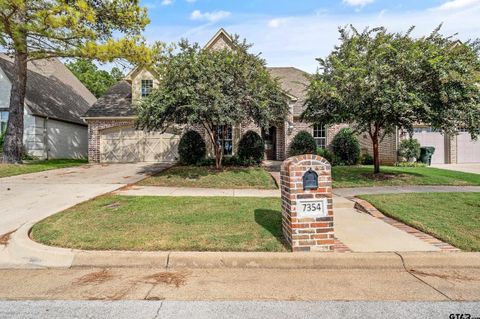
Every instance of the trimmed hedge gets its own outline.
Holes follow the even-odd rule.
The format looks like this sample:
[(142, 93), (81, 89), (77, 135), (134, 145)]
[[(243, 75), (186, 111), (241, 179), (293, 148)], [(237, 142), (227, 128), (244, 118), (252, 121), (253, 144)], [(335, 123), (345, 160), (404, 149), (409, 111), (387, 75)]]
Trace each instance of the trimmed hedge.
[(338, 165), (354, 165), (358, 163), (360, 158), (360, 146), (358, 141), (354, 134), (353, 130), (349, 128), (343, 128), (336, 134), (332, 141), (331, 146), (334, 155)]
[(315, 154), (317, 148), (314, 137), (308, 132), (306, 131), (301, 131), (295, 135), (292, 141), (290, 148), (290, 156), (295, 156), (305, 154)]
[(204, 139), (197, 131), (191, 130), (185, 133), (181, 138), (178, 146), (178, 150), (180, 162), (187, 164), (197, 164), (205, 158), (206, 152), (206, 145)]
[(265, 147), (264, 142), (260, 135), (253, 131), (247, 131), (242, 137), (239, 142), (238, 149), (238, 156), (240, 160), (245, 162), (252, 161), (258, 163), (262, 161), (264, 157)]

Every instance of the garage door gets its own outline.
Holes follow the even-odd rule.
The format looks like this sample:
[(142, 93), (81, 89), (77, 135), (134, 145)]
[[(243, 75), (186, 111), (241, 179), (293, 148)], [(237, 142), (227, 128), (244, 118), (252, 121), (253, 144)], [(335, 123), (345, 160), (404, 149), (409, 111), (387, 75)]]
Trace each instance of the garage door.
[(480, 140), (475, 141), (471, 139), (470, 134), (465, 132), (461, 132), (457, 137), (457, 163), (480, 163)]
[(113, 128), (102, 131), (100, 137), (100, 158), (101, 162), (108, 163), (148, 162), (172, 162), (176, 160), (178, 156), (178, 143), (181, 136), (171, 133), (162, 133), (150, 132), (148, 133), (136, 130), (130, 127), (123, 128)]
[(435, 147), (435, 151), (432, 157), (432, 164), (441, 164), (445, 163), (445, 139), (443, 134), (436, 132), (430, 127), (423, 127), (421, 128), (415, 128), (414, 133), (414, 138), (418, 140), (421, 146), (431, 146)]

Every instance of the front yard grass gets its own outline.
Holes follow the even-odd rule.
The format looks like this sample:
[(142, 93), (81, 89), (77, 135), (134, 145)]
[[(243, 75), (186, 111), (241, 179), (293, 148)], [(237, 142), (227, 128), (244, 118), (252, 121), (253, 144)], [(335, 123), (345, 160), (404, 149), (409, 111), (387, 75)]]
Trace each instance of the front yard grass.
[(225, 188), (248, 189), (275, 189), (277, 188), (273, 178), (264, 168), (258, 167), (252, 167), (248, 168), (242, 167), (225, 167), (221, 170), (217, 170), (213, 167), (201, 166), (174, 166), (154, 176), (146, 178), (138, 183), (138, 185), (147, 186), (185, 187), (208, 188)]
[(463, 250), (470, 251), (480, 251), (480, 193), (409, 193), (407, 194), (363, 195), (359, 197), (368, 201), (385, 214), (402, 222), (434, 236)]
[(90, 201), (82, 203), (67, 210), (47, 218), (34, 226), (31, 235), (34, 240), (49, 245), (80, 249), (103, 250), (171, 251), (287, 251), (282, 241), (280, 198), (249, 198), (217, 197), (142, 197), (106, 195)]
[(38, 172), (55, 169), (82, 165), (87, 163), (88, 161), (84, 159), (55, 159), (53, 160), (47, 160), (29, 161), (22, 164), (6, 164), (0, 163), (0, 178), (5, 177), (18, 175)]
[(427, 167), (404, 167), (382, 166), (380, 175), (374, 177), (373, 170), (373, 166), (335, 166), (332, 168), (333, 188), (357, 187), (380, 186), (424, 185), (446, 185), (457, 186), (480, 185), (480, 175), (476, 174), (453, 171)]

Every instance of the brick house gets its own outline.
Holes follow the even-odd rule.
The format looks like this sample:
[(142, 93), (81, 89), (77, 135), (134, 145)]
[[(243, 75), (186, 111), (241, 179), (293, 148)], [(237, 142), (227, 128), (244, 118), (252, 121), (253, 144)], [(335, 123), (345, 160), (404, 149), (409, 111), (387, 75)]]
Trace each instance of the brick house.
[[(173, 128), (166, 132), (146, 132), (135, 130), (134, 123), (136, 118), (133, 105), (139, 99), (148, 95), (159, 82), (159, 78), (153, 71), (143, 68), (136, 68), (127, 75), (125, 79), (111, 87), (87, 112), (83, 118), (88, 125), (88, 137), (89, 141), (88, 154), (90, 162), (169, 162), (177, 160), (177, 144), (185, 128)], [(288, 157), (290, 144), (294, 136), (301, 130), (305, 130), (311, 133), (319, 147), (328, 147), (336, 133), (342, 128), (349, 126), (345, 124), (334, 125), (326, 127), (320, 124), (301, 122), (300, 116), (304, 108), (305, 90), (308, 84), (307, 73), (294, 67), (273, 67), (268, 69), (273, 76), (279, 79), (282, 87), (289, 97), (290, 112), (286, 120), (280, 123), (274, 123), (267, 129), (262, 129), (253, 124), (243, 123), (227, 128), (226, 133), (221, 139), (225, 156), (235, 155), (238, 149), (238, 143), (242, 135), (249, 130), (255, 131), (263, 137), (266, 149), (265, 158), (271, 160), (283, 160)], [(380, 145), (380, 156), (382, 164), (393, 163), (397, 160), (398, 141), (407, 135), (398, 131), (398, 134), (387, 136)], [(455, 162), (456, 156), (451, 155), (456, 144), (453, 138), (447, 138), (442, 136), (433, 138), (426, 136), (424, 142), (428, 145), (434, 143), (448, 145), (448, 150), (440, 150), (440, 158), (446, 162)], [(218, 49), (231, 46), (231, 36), (221, 28), (205, 46), (206, 49)], [(372, 153), (371, 141), (367, 135), (361, 134), (359, 139), (363, 152)], [(200, 127), (194, 128), (205, 134)], [(209, 144), (209, 139), (205, 136), (205, 142)], [(474, 156), (480, 160), (480, 154)], [(212, 155), (212, 147), (208, 155)]]

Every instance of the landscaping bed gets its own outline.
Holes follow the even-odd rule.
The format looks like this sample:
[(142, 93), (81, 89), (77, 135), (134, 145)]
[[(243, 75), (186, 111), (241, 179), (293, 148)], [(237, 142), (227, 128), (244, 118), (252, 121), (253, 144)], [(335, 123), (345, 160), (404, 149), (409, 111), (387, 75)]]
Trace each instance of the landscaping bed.
[(56, 160), (50, 160), (32, 161), (26, 162), (22, 164), (6, 164), (0, 163), (0, 178), (5, 177), (18, 175), (38, 172), (55, 169), (77, 166), (86, 164), (89, 161), (82, 159), (60, 159)]
[(137, 185), (148, 186), (183, 187), (212, 188), (226, 188), (249, 189), (277, 189), (276, 183), (270, 174), (264, 168), (258, 167), (228, 167), (218, 170), (210, 166), (174, 166), (154, 176), (149, 177), (139, 182)]
[(463, 250), (470, 251), (480, 251), (480, 193), (409, 193), (405, 194), (363, 195), (357, 197), (367, 200), (379, 210), (386, 215), (434, 236)]
[(73, 207), (44, 220), (34, 226), (31, 235), (33, 239), (47, 245), (81, 249), (108, 250), (164, 251), (168, 250), (185, 251), (287, 251), (282, 241), (281, 218), (281, 200), (276, 198), (249, 198), (217, 197), (136, 197), (112, 195), (105, 195)]
[(373, 174), (373, 166), (335, 166), (332, 168), (333, 188), (381, 186), (423, 185), (440, 185), (463, 186), (480, 185), (480, 175), (476, 174), (453, 171), (427, 167), (407, 167), (381, 166), (381, 174)]

